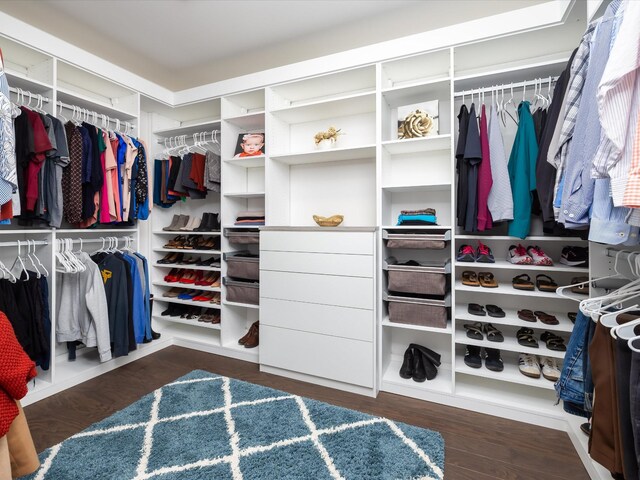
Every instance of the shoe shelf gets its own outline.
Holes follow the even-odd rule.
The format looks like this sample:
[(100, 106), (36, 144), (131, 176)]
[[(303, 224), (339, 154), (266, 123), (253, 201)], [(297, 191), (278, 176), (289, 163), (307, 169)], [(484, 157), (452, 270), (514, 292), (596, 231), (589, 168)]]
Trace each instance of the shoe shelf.
[(241, 352), (257, 358), (259, 357), (259, 346), (252, 348), (246, 348), (242, 345), (235, 343), (230, 342), (223, 345), (223, 348), (228, 349), (234, 351)]
[(227, 158), (223, 160), (226, 164), (247, 168), (265, 167), (265, 158), (264, 154), (259, 156), (248, 157), (238, 158)]
[(156, 252), (163, 252), (167, 253), (171, 252), (186, 253), (196, 254), (211, 255), (221, 255), (221, 250), (207, 250), (185, 249), (175, 249), (160, 247), (162, 248), (154, 248), (153, 251)]
[(456, 240), (483, 240), (510, 241), (515, 244), (519, 243), (540, 242), (564, 242), (567, 244), (572, 244), (576, 243), (585, 244), (589, 242), (578, 237), (550, 236), (530, 236), (523, 239), (509, 236), (489, 235), (478, 235), (456, 234)]
[(544, 377), (536, 378), (527, 377), (520, 372), (517, 362), (503, 361), (505, 369), (501, 372), (495, 372), (487, 369), (484, 365), (480, 368), (472, 368), (467, 366), (464, 362), (464, 357), (459, 355), (456, 358), (456, 365), (455, 370), (456, 374), (463, 374), (492, 379), (500, 381), (513, 383), (551, 390), (554, 390), (554, 382), (545, 379)]
[(188, 284), (177, 282), (163, 282), (157, 281), (151, 283), (155, 286), (164, 287), (171, 287), (169, 288), (177, 287), (181, 288), (207, 291), (216, 292), (221, 292), (221, 287), (202, 286), (200, 285)]
[(468, 268), (483, 269), (489, 270), (496, 269), (522, 270), (533, 271), (543, 271), (547, 274), (551, 274), (554, 272), (566, 272), (577, 273), (587, 275), (589, 270), (588, 267), (582, 267), (570, 266), (559, 263), (557, 263), (552, 266), (522, 265), (513, 264), (505, 260), (496, 260), (496, 263), (468, 262), (455, 261), (455, 267), (463, 270)]
[(519, 327), (527, 327), (535, 329), (570, 333), (573, 329), (573, 324), (568, 318), (565, 313), (546, 311), (544, 312), (555, 316), (559, 320), (559, 325), (547, 325), (539, 321), (533, 322), (525, 321), (517, 317), (517, 309), (503, 309), (505, 312), (505, 317), (501, 318), (497, 318), (486, 315), (486, 316), (471, 315), (467, 310), (467, 303), (456, 307), (455, 318), (457, 323), (467, 323), (479, 321), (481, 322), (492, 323), (495, 325), (510, 325)]
[[(552, 292), (542, 292), (537, 290), (527, 291), (514, 289), (511, 285), (500, 285), (495, 288), (488, 288), (480, 286), (476, 287), (465, 285), (459, 280), (454, 284), (457, 292), (468, 292), (494, 294), (505, 295), (514, 295), (528, 297), (536, 297), (563, 300), (568, 300)], [(564, 293), (568, 296), (580, 300), (587, 298), (587, 296), (578, 294), (568, 293)]]
[(188, 236), (189, 235), (206, 235), (213, 236), (220, 235), (221, 231), (181, 231), (174, 231), (154, 230), (153, 232), (154, 234), (163, 235), (173, 236), (182, 235)]
[(222, 268), (218, 267), (200, 266), (195, 265), (175, 264), (162, 264), (154, 263), (153, 265), (154, 267), (174, 269), (175, 268), (193, 270), (212, 271), (216, 271), (220, 272)]
[(202, 307), (206, 308), (219, 309), (221, 308), (219, 304), (212, 303), (210, 302), (200, 301), (184, 300), (172, 297), (167, 297), (160, 295), (156, 295), (154, 298), (154, 302), (160, 302), (173, 303), (193, 306), (196, 307)]
[[(459, 345), (473, 345), (477, 346), (497, 349), (503, 351), (509, 351), (519, 353), (526, 353), (534, 355), (563, 359), (566, 352), (562, 351), (557, 351), (548, 349), (545, 344), (546, 343), (539, 339), (541, 332), (535, 332), (534, 335), (539, 344), (538, 348), (525, 346), (519, 344), (515, 336), (515, 332), (511, 333), (507, 331), (501, 330), (504, 337), (504, 342), (494, 342), (486, 340), (475, 340), (468, 337), (462, 323), (456, 325), (455, 334), (455, 342)], [(565, 346), (569, 341), (565, 339)]]
[(391, 322), (390, 323), (389, 319), (387, 315), (382, 322), (382, 326), (390, 328), (396, 328), (419, 331), (438, 333), (451, 335), (452, 331), (451, 323), (448, 323), (446, 328), (440, 328), (424, 326)]
[(223, 305), (228, 306), (241, 307), (254, 309), (258, 309), (261, 307), (258, 305), (250, 304), (235, 302), (225, 301), (227, 300), (223, 301)]
[(156, 319), (168, 322), (187, 325), (209, 329), (216, 330), (220, 330), (221, 328), (220, 324), (214, 324), (206, 322), (201, 322), (196, 319), (190, 320), (181, 318), (177, 316), (172, 317), (170, 316), (154, 315), (154, 319)]
[(416, 382), (411, 379), (405, 379), (399, 376), (399, 372), (402, 364), (402, 360), (391, 360), (382, 377), (381, 391), (399, 394), (405, 394), (407, 389), (411, 389), (429, 392), (452, 393), (452, 379), (451, 365), (442, 363), (438, 370), (437, 376), (432, 380), (427, 380), (424, 382)]

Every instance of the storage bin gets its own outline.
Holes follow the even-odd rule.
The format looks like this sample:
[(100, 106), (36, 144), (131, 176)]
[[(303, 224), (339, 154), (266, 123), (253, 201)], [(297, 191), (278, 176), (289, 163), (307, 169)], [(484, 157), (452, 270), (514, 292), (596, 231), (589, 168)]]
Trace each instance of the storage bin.
[(230, 229), (228, 228), (224, 230), (225, 237), (227, 237), (229, 242), (233, 244), (241, 244), (246, 245), (255, 244), (259, 244), (260, 234), (259, 229)]
[(389, 257), (385, 262), (384, 267), (388, 275), (388, 290), (391, 292), (396, 292), (425, 295), (444, 296), (448, 290), (448, 273), (450, 273), (450, 263), (441, 264), (433, 263), (422, 263), (418, 265), (400, 265), (394, 257)]
[(239, 281), (224, 277), (223, 281), (226, 288), (226, 300), (230, 302), (242, 303), (255, 305), (259, 305), (259, 283), (255, 282)]
[(445, 249), (447, 241), (450, 241), (451, 235), (450, 230), (435, 232), (432, 230), (404, 230), (400, 231), (396, 230), (385, 230), (382, 238), (386, 240), (386, 246), (390, 248), (415, 249)]
[(260, 265), (259, 255), (255, 254), (252, 254), (247, 250), (237, 252), (228, 254), (223, 254), (227, 263), (227, 275), (235, 279), (255, 281), (259, 281)]
[(384, 299), (388, 302), (389, 322), (440, 328), (446, 328), (449, 316), (448, 297), (443, 300), (406, 297), (394, 295), (385, 295)]

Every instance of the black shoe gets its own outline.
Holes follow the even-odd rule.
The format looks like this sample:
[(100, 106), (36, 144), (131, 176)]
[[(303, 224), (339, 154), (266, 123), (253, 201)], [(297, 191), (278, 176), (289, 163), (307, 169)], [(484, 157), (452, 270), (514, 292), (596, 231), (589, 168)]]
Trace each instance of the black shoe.
[(485, 347), (486, 358), (485, 359), (485, 367), (491, 371), (498, 372), (503, 371), (504, 367), (503, 361), (501, 357), (500, 350), (498, 349), (489, 348)]
[(417, 352), (413, 355), (414, 365), (412, 379), (416, 382), (420, 383), (424, 382), (427, 378), (427, 374), (425, 368), (424, 362), (423, 355)]
[(221, 227), (220, 219), (219, 217), (219, 213), (211, 213), (210, 222), (210, 231), (219, 231)]
[(591, 424), (588, 422), (587, 422), (580, 425), (580, 429), (586, 436), (590, 436), (591, 430)]
[(151, 336), (153, 340), (156, 340), (160, 338), (161, 336), (161, 334), (157, 332), (155, 332), (152, 328), (151, 330)]
[(412, 343), (409, 347), (421, 352), (422, 356), (423, 355), (436, 366), (441, 366), (441, 355), (428, 348), (417, 344)]
[(413, 349), (410, 347), (405, 350), (404, 356), (404, 360), (399, 372), (400, 377), (405, 379), (409, 379), (413, 376), (414, 364), (414, 354)]
[(560, 263), (571, 266), (587, 266), (588, 260), (588, 247), (571, 246), (567, 246), (562, 249)]
[(203, 213), (200, 224), (200, 226), (193, 230), (199, 232), (204, 232), (208, 231), (208, 227), (207, 226), (209, 221), (210, 215), (209, 213)]
[(482, 360), (480, 354), (482, 348), (478, 346), (468, 345), (466, 347), (466, 352), (464, 358), (464, 363), (468, 366), (472, 368), (481, 368), (482, 364)]

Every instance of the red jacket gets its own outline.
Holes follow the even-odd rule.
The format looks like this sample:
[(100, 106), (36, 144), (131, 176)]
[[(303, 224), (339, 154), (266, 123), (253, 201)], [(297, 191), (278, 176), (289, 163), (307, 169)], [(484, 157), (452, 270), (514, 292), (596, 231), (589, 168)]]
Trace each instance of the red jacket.
[(16, 402), (28, 393), (27, 382), (37, 375), (35, 364), (24, 351), (17, 339), (10, 322), (4, 313), (0, 311), (0, 437), (5, 436), (18, 413)]

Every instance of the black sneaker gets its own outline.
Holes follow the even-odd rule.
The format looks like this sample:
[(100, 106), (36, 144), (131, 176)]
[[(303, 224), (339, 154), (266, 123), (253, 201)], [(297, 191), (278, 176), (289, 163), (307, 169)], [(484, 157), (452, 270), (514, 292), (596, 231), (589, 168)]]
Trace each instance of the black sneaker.
[(586, 266), (588, 261), (588, 248), (584, 247), (572, 246), (567, 246), (562, 249), (560, 263), (570, 266)]
[(495, 263), (495, 260), (491, 250), (488, 246), (478, 241), (478, 246), (476, 256), (476, 261), (482, 263)]
[(490, 371), (499, 372), (503, 371), (504, 367), (503, 361), (501, 357), (501, 353), (499, 349), (489, 348), (485, 347), (484, 349), (486, 354), (485, 363), (486, 368), (490, 370)]
[(464, 363), (468, 366), (472, 368), (481, 368), (482, 364), (481, 355), (480, 357), (481, 347), (478, 346), (468, 345), (467, 344), (464, 359)]
[(461, 245), (458, 252), (456, 259), (459, 262), (475, 262), (476, 258), (475, 257), (475, 251), (472, 246), (468, 245)]

